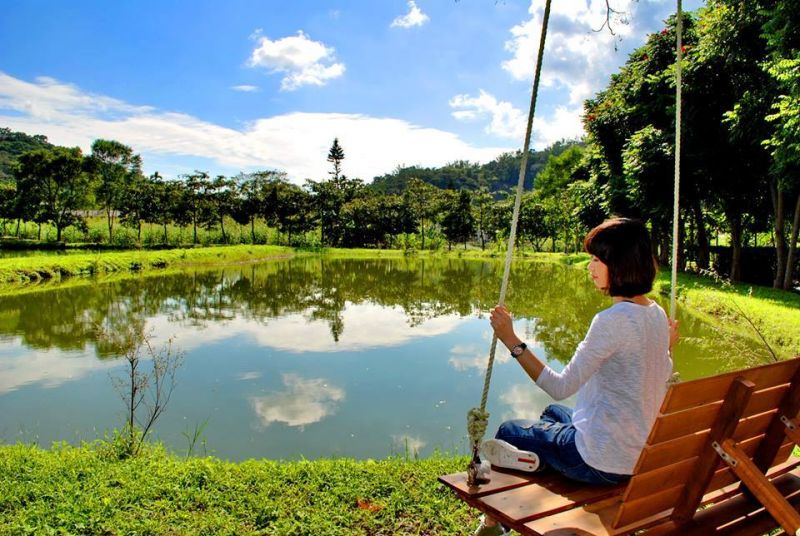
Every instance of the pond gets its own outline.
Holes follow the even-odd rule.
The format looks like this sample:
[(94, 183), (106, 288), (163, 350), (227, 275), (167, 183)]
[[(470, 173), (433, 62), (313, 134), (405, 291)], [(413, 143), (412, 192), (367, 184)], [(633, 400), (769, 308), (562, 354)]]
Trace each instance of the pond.
[[(0, 441), (26, 441), (48, 446), (54, 441), (91, 441), (124, 424), (125, 405), (113, 386), (113, 378), (124, 378), (125, 364), (96, 332), (101, 325), (112, 334), (130, 328), (149, 334), (156, 348), (173, 336), (175, 346), (185, 353), (171, 400), (155, 430), (155, 437), (177, 452), (186, 452), (193, 429), (205, 423), (202, 448), (194, 451), (236, 460), (257, 457), (280, 459), (331, 457), (380, 458), (393, 454), (428, 455), (436, 449), (453, 453), (467, 452), (466, 411), (479, 404), (491, 335), (485, 312), (496, 302), (502, 271), (501, 262), (452, 259), (341, 259), (302, 257), (253, 265), (185, 270), (177, 273), (88, 281), (73, 280), (64, 285), (0, 298)], [(583, 268), (515, 260), (508, 299), (520, 335), (555, 368), (562, 368), (583, 336), (594, 314), (610, 303), (593, 288)], [(682, 340), (675, 354), (675, 367), (686, 380), (750, 365), (760, 352), (751, 341), (729, 336), (681, 310)], [(498, 349), (489, 398), (490, 431), (506, 418), (536, 415), (551, 401), (526, 376), (505, 350)]]

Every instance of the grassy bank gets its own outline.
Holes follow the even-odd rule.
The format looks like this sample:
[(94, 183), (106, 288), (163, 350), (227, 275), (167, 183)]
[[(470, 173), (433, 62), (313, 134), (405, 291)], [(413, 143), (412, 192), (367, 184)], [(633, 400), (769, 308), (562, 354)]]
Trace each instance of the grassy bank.
[(470, 534), (475, 524), (475, 514), (435, 480), (438, 475), (463, 470), (468, 458), (436, 456), (422, 460), (396, 458), (377, 461), (359, 461), (344, 459), (286, 462), (260, 460), (232, 463), (213, 458), (178, 458), (157, 447), (149, 447), (141, 457), (118, 461), (107, 444), (99, 442), (77, 448), (60, 444), (47, 451), (31, 445), (0, 445), (0, 534), (291, 534), (295, 535), (412, 534)]
[(46, 255), (0, 259), (0, 285), (23, 284), (45, 280), (61, 280), (68, 277), (84, 275), (100, 275), (118, 272), (142, 272), (180, 266), (193, 265), (225, 264), (239, 262), (247, 262), (294, 255), (294, 249), (282, 246), (240, 245), (151, 251), (147, 250), (114, 251), (56, 256)]
[[(780, 358), (787, 358), (800, 355), (800, 294), (775, 289), (744, 284), (733, 284), (716, 280), (710, 277), (690, 274), (678, 274), (678, 295), (679, 307), (689, 308), (693, 314), (701, 315), (704, 320), (729, 330), (758, 340), (763, 345), (762, 336)], [(666, 296), (670, 294), (670, 272), (661, 272), (657, 278), (654, 291)]]

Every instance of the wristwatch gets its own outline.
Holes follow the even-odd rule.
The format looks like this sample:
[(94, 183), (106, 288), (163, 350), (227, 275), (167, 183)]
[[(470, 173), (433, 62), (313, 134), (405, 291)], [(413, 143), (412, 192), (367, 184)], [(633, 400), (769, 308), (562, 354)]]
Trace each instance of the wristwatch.
[(527, 348), (527, 344), (523, 342), (516, 345), (511, 348), (511, 356), (516, 359), (520, 357), (524, 352)]

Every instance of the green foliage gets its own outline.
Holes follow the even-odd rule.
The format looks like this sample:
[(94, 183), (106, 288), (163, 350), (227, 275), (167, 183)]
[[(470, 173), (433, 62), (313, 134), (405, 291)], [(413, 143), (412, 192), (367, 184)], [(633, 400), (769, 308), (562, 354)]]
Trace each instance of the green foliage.
[(52, 147), (45, 136), (41, 135), (35, 135), (31, 136), (21, 132), (13, 132), (9, 129), (4, 127), (0, 127), (0, 184), (13, 181), (14, 173), (18, 157), (27, 152), (37, 149), (47, 149)]
[(448, 241), (448, 246), (454, 242), (463, 242), (466, 250), (467, 240), (474, 234), (475, 228), (475, 224), (471, 206), (472, 204), (470, 193), (465, 190), (461, 190), (455, 195), (450, 195), (444, 207), (444, 212), (442, 220), (442, 231)]
[(90, 189), (89, 178), (83, 168), (83, 159), (79, 148), (70, 149), (61, 147), (55, 147), (51, 149), (39, 149), (25, 153), (19, 157), (19, 164), (15, 175), (17, 183), (17, 216), (39, 222), (51, 222), (57, 229), (56, 241), (60, 241), (63, 229), (79, 220), (77, 210), (86, 207), (89, 201)]

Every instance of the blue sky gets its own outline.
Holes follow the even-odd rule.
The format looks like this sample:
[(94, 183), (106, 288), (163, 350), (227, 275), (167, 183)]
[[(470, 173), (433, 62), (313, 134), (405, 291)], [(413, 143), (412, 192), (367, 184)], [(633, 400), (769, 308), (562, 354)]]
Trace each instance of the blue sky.
[[(116, 139), (132, 146), (144, 159), (145, 171), (173, 177), (196, 169), (227, 175), (259, 169), (281, 169), (295, 182), (327, 177), (327, 151), (336, 136), (345, 150), (344, 173), (368, 181), (401, 165), (440, 165), (454, 160), (489, 161), (501, 152), (521, 148), (544, 1), (501, 0), (261, 1), (83, 1), (5, 0), (0, 27), (0, 126), (48, 136), (52, 142), (88, 149), (95, 138)], [(534, 131), (534, 145), (539, 149), (561, 138), (579, 136), (582, 101), (604, 87), (629, 54), (675, 10), (675, 0), (611, 0), (612, 7), (624, 13), (628, 23), (614, 22), (617, 38), (606, 32), (593, 32), (605, 19), (605, 0), (554, 0)], [(684, 0), (684, 9), (698, 9), (701, 0)]]

